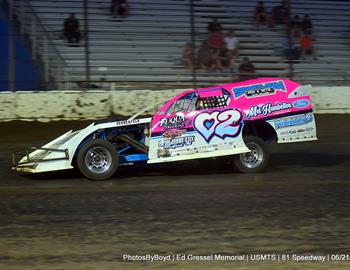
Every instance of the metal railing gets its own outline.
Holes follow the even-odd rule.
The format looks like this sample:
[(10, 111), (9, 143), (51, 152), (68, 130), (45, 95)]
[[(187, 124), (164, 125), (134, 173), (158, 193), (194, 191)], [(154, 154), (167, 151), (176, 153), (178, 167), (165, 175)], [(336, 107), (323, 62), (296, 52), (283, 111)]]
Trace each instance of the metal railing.
[(9, 21), (16, 25), (21, 37), (30, 48), (33, 60), (41, 63), (42, 71), (42, 82), (46, 89), (65, 89), (69, 88), (69, 79), (67, 78), (66, 65), (64, 59), (55, 45), (52, 40), (52, 38), (40, 19), (29, 1), (23, 0), (4, 0), (7, 4)]

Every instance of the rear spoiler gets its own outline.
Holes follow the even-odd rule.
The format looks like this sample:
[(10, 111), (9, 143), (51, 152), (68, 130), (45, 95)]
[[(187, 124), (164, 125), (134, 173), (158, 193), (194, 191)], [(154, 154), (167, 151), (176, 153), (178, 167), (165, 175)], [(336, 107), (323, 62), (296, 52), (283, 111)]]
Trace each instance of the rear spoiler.
[(305, 96), (309, 96), (311, 95), (311, 91), (312, 87), (311, 85), (301, 85), (293, 90), (288, 96), (288, 98), (292, 98)]

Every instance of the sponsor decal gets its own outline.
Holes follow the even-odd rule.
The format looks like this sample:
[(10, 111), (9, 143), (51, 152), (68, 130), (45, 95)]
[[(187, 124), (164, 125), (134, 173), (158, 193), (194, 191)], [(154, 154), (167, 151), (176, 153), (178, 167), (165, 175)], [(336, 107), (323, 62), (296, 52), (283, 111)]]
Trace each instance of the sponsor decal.
[(284, 110), (290, 109), (293, 107), (292, 104), (284, 102), (282, 103), (278, 103), (274, 105), (271, 104), (273, 103), (270, 103), (262, 105), (258, 105), (250, 107), (249, 112), (246, 116), (248, 119), (262, 115), (267, 116), (271, 114), (272, 113)]
[(195, 136), (184, 136), (186, 137), (182, 137), (170, 139), (162, 140), (158, 142), (158, 147), (161, 147), (165, 149), (173, 149), (186, 146), (190, 146), (195, 140)]
[(177, 115), (167, 118), (162, 118), (160, 121), (160, 127), (162, 127), (166, 129), (179, 128), (183, 128), (191, 123), (191, 120), (190, 120), (186, 118), (182, 115)]
[(302, 114), (304, 115), (299, 115), (291, 117), (282, 118), (282, 119), (275, 120), (275, 125), (276, 129), (279, 129), (287, 127), (305, 124), (310, 123), (313, 119), (313, 115), (311, 114)]
[(310, 105), (310, 101), (306, 99), (300, 99), (298, 100), (293, 102), (293, 106), (297, 108), (304, 108), (309, 106)]
[(297, 130), (298, 133), (305, 132), (309, 132), (313, 130), (313, 128), (312, 127), (308, 127), (306, 128), (301, 128)]
[(122, 125), (126, 125), (135, 124), (139, 123), (141, 121), (138, 119), (135, 119), (131, 120), (126, 120), (116, 121), (116, 126)]
[(193, 125), (197, 132), (209, 143), (214, 136), (224, 139), (227, 137), (234, 137), (238, 136), (241, 130), (242, 126), (242, 115), (240, 111), (233, 109), (227, 109), (229, 110), (220, 111), (204, 112), (197, 115), (193, 122)]
[(228, 141), (223, 141), (223, 143), (216, 143), (201, 145), (190, 148), (179, 148), (174, 150), (173, 153), (183, 154), (187, 153), (191, 154), (195, 153), (208, 152), (220, 150), (232, 149), (232, 147), (238, 142)]
[(186, 130), (184, 129), (168, 129), (170, 130), (166, 130), (163, 134), (163, 137), (166, 138), (175, 138), (180, 136), (186, 133)]
[[(211, 152), (229, 149), (232, 149), (232, 144), (231, 147), (228, 147), (216, 144), (207, 144), (206, 146), (202, 145), (196, 147), (186, 148), (180, 148), (173, 150), (173, 154), (177, 155), (196, 154), (200, 153)], [(214, 154), (213, 156), (215, 156)]]
[(290, 131), (286, 131), (279, 133), (282, 135), (294, 134), (298, 131), (294, 130), (288, 130)]
[(312, 127), (308, 127), (306, 128), (301, 128), (297, 130), (293, 129), (294, 130), (289, 130), (281, 132), (280, 134), (283, 135), (293, 134), (298, 133), (309, 132), (313, 130), (313, 128)]
[(169, 150), (165, 149), (158, 149), (157, 153), (157, 157), (159, 158), (164, 157), (169, 157), (171, 156)]
[(281, 79), (280, 81), (268, 82), (266, 83), (256, 84), (245, 86), (237, 87), (232, 89), (233, 93), (234, 93), (235, 99), (237, 99), (244, 95), (245, 97), (250, 98), (269, 95), (272, 95), (276, 93), (276, 91), (281, 91), (286, 92), (287, 90), (283, 81)]

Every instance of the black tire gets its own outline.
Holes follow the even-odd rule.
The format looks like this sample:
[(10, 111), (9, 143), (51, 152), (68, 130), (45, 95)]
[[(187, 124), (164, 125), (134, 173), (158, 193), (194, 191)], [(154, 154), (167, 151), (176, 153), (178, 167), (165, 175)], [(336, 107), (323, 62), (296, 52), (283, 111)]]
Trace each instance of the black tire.
[(77, 157), (77, 164), (80, 171), (84, 176), (91, 180), (105, 180), (109, 178), (114, 174), (117, 169), (119, 161), (118, 155), (116, 149), (112, 144), (107, 141), (99, 139), (95, 139), (87, 142), (79, 151)]
[(249, 135), (244, 137), (244, 141), (248, 148), (252, 150), (252, 152), (248, 153), (239, 154), (234, 156), (234, 163), (238, 170), (243, 173), (258, 173), (263, 171), (267, 167), (269, 160), (270, 155), (268, 147), (264, 141), (260, 138), (256, 136)]

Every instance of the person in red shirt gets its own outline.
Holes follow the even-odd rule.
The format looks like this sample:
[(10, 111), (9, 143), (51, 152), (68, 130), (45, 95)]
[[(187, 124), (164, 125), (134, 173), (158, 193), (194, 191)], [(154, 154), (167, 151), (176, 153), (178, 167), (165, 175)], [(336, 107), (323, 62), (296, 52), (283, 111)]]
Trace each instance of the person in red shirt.
[(302, 59), (305, 59), (305, 55), (312, 55), (315, 61), (316, 60), (317, 60), (315, 52), (313, 45), (313, 39), (308, 33), (304, 33), (300, 40), (301, 52)]
[(214, 31), (216, 32), (211, 32), (208, 37), (207, 40), (208, 47), (210, 48), (212, 53), (211, 52), (212, 63), (211, 68), (210, 66), (209, 70), (222, 69), (222, 66), (220, 58), (221, 50), (225, 45), (224, 39), (224, 35), (219, 31)]
[(222, 48), (222, 47), (224, 44), (224, 38), (223, 34), (219, 31), (215, 31), (215, 32), (210, 33), (207, 40), (208, 42), (208, 46), (214, 50)]

